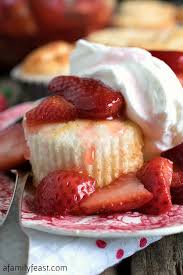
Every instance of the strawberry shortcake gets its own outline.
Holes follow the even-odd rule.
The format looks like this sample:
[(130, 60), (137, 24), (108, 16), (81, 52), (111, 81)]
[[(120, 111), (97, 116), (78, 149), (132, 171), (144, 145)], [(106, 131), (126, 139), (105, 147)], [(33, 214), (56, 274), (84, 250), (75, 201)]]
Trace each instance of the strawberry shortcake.
[(93, 214), (135, 210), (156, 215), (166, 212), (172, 208), (171, 189), (172, 179), (174, 178), (173, 165), (175, 153), (170, 159), (168, 150), (180, 144), (183, 140), (183, 99), (182, 86), (171, 69), (162, 61), (154, 57), (145, 50), (133, 48), (113, 48), (81, 40), (77, 44), (71, 59), (71, 76), (58, 76), (49, 83), (50, 96), (39, 102), (35, 108), (26, 113), (23, 125), (36, 188), (35, 203), (36, 209), (46, 215), (75, 214)]

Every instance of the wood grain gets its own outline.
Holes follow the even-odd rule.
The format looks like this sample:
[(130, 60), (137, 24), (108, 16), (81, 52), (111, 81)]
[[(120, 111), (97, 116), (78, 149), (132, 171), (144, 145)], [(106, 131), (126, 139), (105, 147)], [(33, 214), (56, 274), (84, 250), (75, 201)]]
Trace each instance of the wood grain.
[(117, 272), (115, 267), (111, 267), (109, 268), (100, 275), (117, 275)]
[(132, 257), (131, 266), (131, 275), (183, 275), (183, 234), (173, 235), (174, 236), (165, 237), (161, 240), (153, 244), (147, 248), (137, 253)]

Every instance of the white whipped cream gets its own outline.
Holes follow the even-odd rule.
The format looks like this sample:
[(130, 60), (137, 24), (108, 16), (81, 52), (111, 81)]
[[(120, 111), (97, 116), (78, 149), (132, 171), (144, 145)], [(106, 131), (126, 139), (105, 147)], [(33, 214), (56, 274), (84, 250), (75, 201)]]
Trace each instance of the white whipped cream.
[(148, 52), (142, 49), (134, 48), (113, 48), (98, 44), (91, 43), (84, 40), (79, 40), (71, 57), (71, 74), (74, 75), (89, 77), (101, 80), (106, 84), (120, 91), (124, 97), (126, 102), (126, 110), (128, 118), (139, 125), (143, 131), (145, 143), (144, 150), (145, 158), (147, 159), (159, 154), (160, 152), (175, 146), (183, 141), (183, 90), (181, 84), (172, 70), (162, 61), (154, 57)]

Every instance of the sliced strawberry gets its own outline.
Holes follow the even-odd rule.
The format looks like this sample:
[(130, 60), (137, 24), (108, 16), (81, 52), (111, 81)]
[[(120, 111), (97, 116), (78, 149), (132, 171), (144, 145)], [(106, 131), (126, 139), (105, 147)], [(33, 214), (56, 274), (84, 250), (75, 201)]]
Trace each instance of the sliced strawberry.
[(35, 204), (38, 212), (48, 215), (54, 215), (65, 214), (70, 213), (74, 209), (76, 211), (80, 201), (85, 197), (87, 197), (95, 191), (95, 180), (83, 172), (69, 171), (58, 170), (51, 173), (42, 180), (38, 186), (35, 197)]
[(0, 112), (4, 111), (7, 107), (7, 101), (4, 95), (2, 94), (0, 94)]
[(173, 202), (175, 204), (183, 204), (183, 171), (177, 171), (173, 173), (171, 188), (172, 203)]
[(183, 143), (180, 144), (168, 150), (161, 153), (161, 157), (162, 156), (171, 160), (176, 165), (183, 168)]
[(156, 157), (156, 158), (152, 160), (147, 163), (138, 171), (137, 176), (139, 179), (144, 185), (146, 189), (150, 191), (153, 195), (153, 197), (151, 201), (146, 204), (141, 208), (140, 209), (141, 212), (148, 214), (157, 215), (165, 213), (171, 209), (172, 205), (170, 193), (170, 187), (172, 179), (173, 169), (173, 164), (170, 160), (160, 157)]
[(96, 190), (92, 195), (87, 198), (83, 199), (80, 204), (80, 209), (86, 214), (109, 213), (117, 212), (122, 211), (122, 212), (132, 210), (140, 207), (152, 199), (152, 194), (146, 190), (139, 180), (132, 174), (124, 175), (121, 176), (111, 184), (105, 187)]
[(63, 98), (59, 96), (52, 96), (43, 100), (38, 106), (26, 113), (26, 115), (27, 123), (35, 125), (36, 124), (41, 124), (55, 122), (63, 122), (67, 121), (74, 120), (77, 116), (76, 108), (70, 103), (68, 102)]
[(24, 157), (24, 151), (26, 147), (26, 143), (24, 135), (24, 132), (21, 124), (17, 124), (15, 125), (10, 127), (0, 132), (0, 170), (5, 170), (12, 169), (25, 162), (26, 161)]
[(120, 92), (115, 90), (98, 80), (87, 78), (82, 78), (74, 76), (60, 76), (53, 79), (49, 84), (48, 89), (52, 92), (60, 95), (73, 104), (77, 107), (79, 113), (79, 117), (84, 118), (99, 119), (103, 119), (112, 117), (116, 117), (120, 115), (124, 109), (125, 103), (124, 105), (124, 100)]
[(0, 132), (11, 125), (15, 124), (17, 121), (23, 118), (24, 114), (32, 108), (33, 108), (33, 103), (27, 102), (26, 103), (22, 103), (12, 107), (0, 113)]

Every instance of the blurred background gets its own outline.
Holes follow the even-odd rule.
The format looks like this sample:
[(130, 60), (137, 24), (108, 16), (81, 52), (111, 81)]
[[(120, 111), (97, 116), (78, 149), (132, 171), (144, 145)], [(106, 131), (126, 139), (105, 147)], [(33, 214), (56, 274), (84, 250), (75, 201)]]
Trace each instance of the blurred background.
[[(45, 88), (50, 78), (58, 74), (66, 74), (69, 70), (69, 55), (74, 46), (75, 41), (80, 38), (85, 38), (93, 42), (102, 43), (112, 46), (127, 47), (125, 46), (141, 47), (150, 51), (156, 56), (161, 58), (170, 65), (182, 82), (183, 57), (182, 53), (183, 49), (183, 4), (181, 0), (176, 1), (130, 0), (126, 1), (108, 0), (0, 0), (0, 94), (6, 97), (9, 105), (22, 101), (38, 98), (45, 95)], [(36, 88), (42, 84), (42, 91)]]

